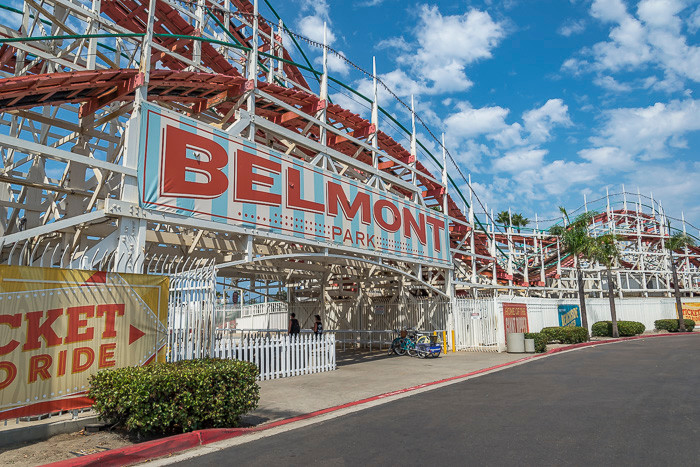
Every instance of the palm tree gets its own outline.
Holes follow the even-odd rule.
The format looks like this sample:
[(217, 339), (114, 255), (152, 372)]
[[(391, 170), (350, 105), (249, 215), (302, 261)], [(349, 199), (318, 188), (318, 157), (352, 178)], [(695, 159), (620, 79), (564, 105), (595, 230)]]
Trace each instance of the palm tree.
[(620, 253), (617, 242), (621, 238), (613, 234), (606, 234), (590, 240), (584, 252), (584, 256), (605, 266), (607, 271), (608, 294), (610, 305), (612, 324), (612, 337), (617, 338), (619, 337), (615, 304), (614, 297), (614, 288), (612, 276), (612, 268), (621, 254)]
[(527, 226), (530, 222), (530, 220), (519, 213), (518, 213), (511, 215), (512, 219), (512, 224), (517, 228), (517, 232), (520, 233), (521, 231), (521, 227), (523, 227)]
[(594, 210), (578, 215), (572, 223), (565, 208), (559, 207), (560, 210), (564, 216), (567, 222), (567, 226), (557, 225), (550, 227), (550, 233), (559, 237), (560, 243), (564, 250), (573, 256), (575, 261), (577, 274), (578, 291), (582, 320), (582, 325), (588, 332), (588, 325), (585, 301), (585, 295), (583, 275), (581, 270), (579, 257), (586, 250), (588, 243), (592, 240), (588, 234), (588, 226), (597, 214)]
[(683, 314), (682, 305), (677, 274), (676, 264), (672, 253), (690, 246), (694, 246), (695, 243), (693, 239), (684, 233), (678, 232), (665, 241), (665, 247), (668, 251), (674, 285), (674, 287), (676, 302), (679, 318), (679, 329), (682, 333), (686, 331)]
[(499, 223), (504, 226), (510, 226), (511, 224), (511, 217), (509, 211), (500, 211), (497, 215), (495, 221), (495, 222)]

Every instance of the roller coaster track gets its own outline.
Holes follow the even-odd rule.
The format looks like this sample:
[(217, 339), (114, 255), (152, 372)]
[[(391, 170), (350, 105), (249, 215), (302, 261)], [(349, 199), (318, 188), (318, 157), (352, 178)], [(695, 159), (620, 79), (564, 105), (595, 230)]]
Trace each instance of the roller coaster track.
[[(470, 269), (478, 272), (465, 280), (472, 283), (542, 287), (555, 282), (562, 288), (562, 269), (571, 269), (575, 258), (560, 251), (555, 238), (543, 231), (520, 234), (507, 227), (485, 226), (463, 211), (457, 202), (467, 203), (456, 184), (447, 191), (425, 164), (392, 137), (364, 118), (336, 104), (330, 104), (311, 91), (303, 71), (320, 73), (309, 67), (293, 62), (287, 49), (279, 46), (280, 37), (269, 22), (260, 17), (258, 43), (254, 44), (250, 28), (253, 18), (253, 4), (244, 0), (232, 0), (228, 11), (217, 2), (156, 1), (153, 41), (147, 92), (149, 101), (159, 102), (190, 116), (224, 127), (234, 121), (236, 109), (246, 109), (245, 96), (254, 89), (264, 96), (255, 107), (255, 115), (311, 140), (321, 141), (321, 127), (308, 124), (323, 109), (327, 122), (337, 130), (327, 134), (323, 145), (368, 165), (373, 165), (372, 153), (358, 144), (376, 137), (379, 151), (378, 169), (396, 179), (408, 180), (412, 174), (405, 167), (412, 165), (423, 202), (428, 207), (445, 207), (452, 221), (449, 227), (454, 261), (461, 264), (467, 277)], [(101, 0), (99, 12), (91, 11), (79, 1), (55, 0), (51, 11), (30, 1), (35, 17), (43, 14), (58, 34), (26, 37), (6, 29), (0, 31), (0, 70), (9, 76), (0, 80), (0, 106), (7, 115), (26, 115), (31, 109), (79, 105), (78, 117), (81, 121), (100, 120), (113, 107), (128, 115), (137, 90), (144, 82), (144, 65), (136, 62), (136, 48), (145, 34), (148, 21), (148, 2), (136, 0)], [(621, 232), (624, 243), (647, 249), (659, 249), (663, 238), (669, 234), (661, 224), (661, 217), (632, 210), (609, 208), (594, 219), (594, 224)], [(89, 70), (88, 61), (72, 47), (56, 48), (63, 41), (84, 44), (98, 39), (113, 40), (126, 45), (111, 58), (95, 49), (99, 62)], [(61, 23), (58, 12), (72, 8), (89, 26), (85, 34), (77, 34), (68, 27), (66, 20), (57, 31), (55, 24)], [(245, 56), (254, 46), (261, 58), (258, 79), (254, 82), (244, 76)], [(205, 17), (220, 32), (218, 40), (192, 25), (195, 14)], [(700, 248), (691, 248), (686, 254), (688, 268), (699, 269)], [(631, 271), (645, 269), (641, 263), (624, 258), (621, 264)], [(296, 147), (292, 155), (302, 158), (313, 158), (313, 150)], [(275, 60), (282, 71), (271, 82), (267, 74)], [(109, 18), (110, 24), (101, 24), (106, 33), (93, 33), (94, 24), (103, 21), (95, 18)], [(395, 184), (391, 190), (409, 198), (412, 192)], [(32, 186), (29, 181), (19, 177), (10, 181), (19, 185)], [(470, 251), (461, 248), (471, 236), (474, 240)], [(260, 141), (270, 137), (259, 130), (256, 136)], [(121, 57), (127, 57), (128, 67), (121, 67)], [(10, 221), (5, 234), (16, 229)], [(234, 60), (233, 52), (238, 52), (238, 61)]]

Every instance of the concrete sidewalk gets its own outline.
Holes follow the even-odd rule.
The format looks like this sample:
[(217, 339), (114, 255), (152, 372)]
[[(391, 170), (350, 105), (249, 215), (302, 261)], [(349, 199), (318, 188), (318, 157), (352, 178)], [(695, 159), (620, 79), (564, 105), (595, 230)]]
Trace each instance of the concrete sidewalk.
[(366, 398), (476, 371), (520, 359), (530, 354), (516, 354), (476, 352), (463, 352), (443, 354), (438, 358), (429, 358), (423, 359), (405, 356), (387, 356), (387, 350), (373, 352), (359, 351), (338, 352), (338, 369), (334, 371), (261, 382), (259, 409), (244, 417), (243, 422), (248, 425), (257, 425), (309, 413)]

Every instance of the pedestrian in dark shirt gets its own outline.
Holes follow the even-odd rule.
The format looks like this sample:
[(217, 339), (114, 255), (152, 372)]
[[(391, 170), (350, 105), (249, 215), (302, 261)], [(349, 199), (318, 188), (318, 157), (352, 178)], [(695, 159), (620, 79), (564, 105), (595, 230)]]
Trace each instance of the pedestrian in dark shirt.
[(315, 321), (313, 331), (315, 335), (319, 336), (322, 334), (323, 330), (323, 324), (322, 324), (320, 315), (315, 315)]
[(300, 326), (299, 322), (296, 318), (296, 317), (295, 313), (291, 313), (291, 314), (288, 327), (288, 331), (289, 335), (294, 336), (298, 336), (300, 333)]

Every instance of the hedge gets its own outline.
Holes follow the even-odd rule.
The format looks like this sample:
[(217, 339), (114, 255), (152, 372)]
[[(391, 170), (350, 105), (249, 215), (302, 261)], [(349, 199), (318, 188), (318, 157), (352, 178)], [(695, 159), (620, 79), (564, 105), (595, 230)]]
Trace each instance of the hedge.
[(553, 342), (557, 341), (563, 344), (574, 344), (589, 341), (589, 336), (587, 330), (581, 327), (575, 326), (577, 327), (548, 327), (544, 328), (539, 332), (546, 336), (548, 342)]
[[(646, 329), (643, 323), (632, 321), (617, 321), (619, 336), (632, 336), (642, 334)], [(592, 327), (592, 335), (597, 336), (612, 337), (612, 321), (601, 321), (593, 324)]]
[[(680, 320), (678, 319), (663, 319), (654, 321), (655, 328), (658, 330), (666, 330), (672, 332), (678, 332)], [(695, 326), (695, 321), (690, 319), (684, 319), (685, 326), (687, 331), (692, 331)]]
[(545, 352), (547, 348), (547, 340), (548, 340), (547, 336), (541, 333), (525, 333), (525, 339), (534, 339), (535, 343), (535, 352), (540, 353)]
[(240, 416), (256, 408), (259, 400), (259, 387), (256, 382), (258, 370), (254, 364), (235, 360), (203, 359), (183, 361), (175, 363), (158, 363), (144, 366), (103, 370), (90, 377), (89, 397), (94, 400), (94, 408), (102, 419), (121, 426), (138, 435), (178, 433), (207, 428), (236, 427)]

